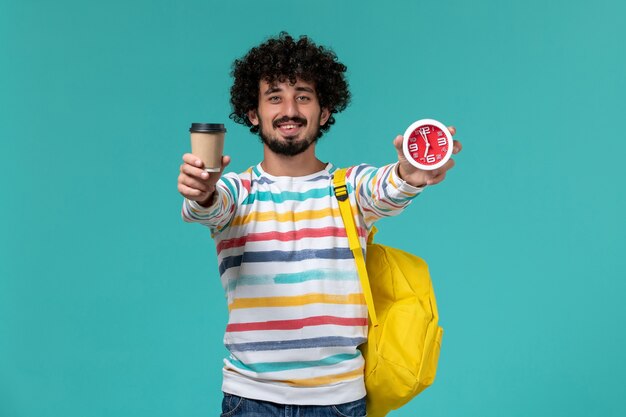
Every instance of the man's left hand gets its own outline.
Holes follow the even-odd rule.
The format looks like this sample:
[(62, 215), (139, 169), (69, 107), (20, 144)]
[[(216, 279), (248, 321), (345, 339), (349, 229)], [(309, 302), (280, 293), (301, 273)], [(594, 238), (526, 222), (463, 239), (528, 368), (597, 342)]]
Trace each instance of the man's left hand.
[[(452, 169), (455, 163), (451, 157), (444, 165), (437, 169), (433, 170), (422, 170), (417, 168), (408, 162), (403, 152), (403, 135), (398, 135), (393, 142), (398, 154), (398, 173), (400, 177), (414, 187), (420, 187), (437, 184), (444, 180), (448, 170)], [(463, 149), (461, 144), (458, 140), (453, 140), (453, 155), (458, 153)], [(454, 137), (456, 130), (453, 126), (449, 126), (448, 130)]]

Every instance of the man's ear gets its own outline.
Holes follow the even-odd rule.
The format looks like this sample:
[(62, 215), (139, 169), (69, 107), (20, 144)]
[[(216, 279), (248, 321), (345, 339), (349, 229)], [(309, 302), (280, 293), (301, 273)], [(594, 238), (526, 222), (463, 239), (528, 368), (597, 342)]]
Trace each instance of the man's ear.
[(247, 116), (249, 120), (254, 126), (258, 126), (259, 123), (258, 116), (256, 109), (252, 109), (247, 112)]
[(322, 108), (321, 114), (320, 117), (320, 126), (321, 126), (325, 125), (328, 120), (329, 119), (331, 114), (329, 110), (326, 108)]

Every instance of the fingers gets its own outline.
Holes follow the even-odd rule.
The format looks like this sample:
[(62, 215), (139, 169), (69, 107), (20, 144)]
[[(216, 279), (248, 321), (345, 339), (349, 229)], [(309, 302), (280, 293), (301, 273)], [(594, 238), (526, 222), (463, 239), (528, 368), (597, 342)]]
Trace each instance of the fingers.
[(208, 172), (204, 171), (204, 163), (195, 155), (187, 153), (183, 155), (183, 159), (184, 163), (180, 165), (180, 173), (178, 177), (178, 190), (185, 198), (196, 201), (203, 201), (211, 194), (215, 186), (210, 184), (210, 176)]
[(454, 140), (453, 143), (453, 154), (457, 154), (458, 153), (462, 150), (462, 145), (460, 141)]
[(427, 181), (427, 185), (433, 185), (437, 184), (441, 182), (445, 179), (446, 173), (444, 172), (432, 178)]
[(445, 179), (447, 172), (455, 166), (455, 162), (453, 159), (449, 159), (443, 166), (436, 170), (430, 171), (430, 178), (426, 181), (427, 185), (434, 185), (439, 183)]
[(448, 170), (452, 169), (455, 165), (455, 163), (454, 159), (449, 159), (441, 168), (441, 172), (445, 174)]
[[(214, 173), (209, 173), (204, 170), (204, 165), (203, 161), (196, 156), (188, 153), (183, 155), (183, 161), (186, 163), (181, 165), (181, 172), (185, 172), (186, 174), (205, 179), (212, 175)], [(220, 175), (226, 167), (231, 162), (231, 158), (227, 155), (223, 155), (222, 159)]]
[[(459, 153), (462, 149), (462, 145), (459, 141), (455, 140), (453, 140), (453, 154), (455, 154)], [(448, 129), (452, 136), (454, 136), (456, 133), (456, 128), (453, 126), (448, 126)]]
[(209, 179), (208, 183), (212, 185), (215, 185), (222, 175), (223, 172), (230, 162), (231, 160), (229, 156), (222, 156), (221, 163), (221, 167), (219, 172), (212, 172), (208, 173), (204, 170), (202, 176), (203, 179), (207, 178)]
[[(197, 167), (192, 165), (188, 163), (185, 163), (180, 165), (180, 173), (196, 178), (205, 180), (209, 178), (209, 173), (202, 168)], [(203, 167), (202, 160), (200, 162)]]
[(228, 166), (231, 161), (230, 156), (222, 156), (222, 166), (220, 171), (209, 173), (204, 170), (204, 163), (195, 155), (187, 153), (183, 155), (183, 159), (184, 163), (180, 165), (180, 173), (178, 177), (178, 191), (185, 197), (191, 200), (200, 201), (198, 202), (207, 200), (215, 190), (215, 185), (221, 176), (224, 169)]
[(199, 201), (206, 199), (208, 193), (188, 186), (179, 182), (178, 185), (178, 189), (179, 193), (190, 200)]
[(193, 154), (187, 153), (183, 155), (183, 161), (188, 164), (194, 166), (204, 169), (204, 164), (202, 160)]
[(441, 170), (437, 170), (432, 173), (432, 177), (427, 180), (427, 185), (433, 185), (437, 184), (441, 182), (445, 179), (447, 173), (447, 169), (439, 169)]
[(214, 188), (214, 185), (209, 184), (207, 180), (203, 181), (193, 176), (187, 175), (181, 172), (178, 178), (178, 183), (194, 189), (198, 190), (202, 192), (207, 192)]

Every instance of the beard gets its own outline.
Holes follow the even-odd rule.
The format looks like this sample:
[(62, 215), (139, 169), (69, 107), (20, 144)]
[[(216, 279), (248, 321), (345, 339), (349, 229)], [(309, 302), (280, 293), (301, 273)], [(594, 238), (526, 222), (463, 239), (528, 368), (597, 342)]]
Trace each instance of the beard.
[[(263, 125), (259, 117), (259, 135), (262, 142), (274, 153), (286, 156), (295, 156), (305, 151), (313, 144), (317, 142), (320, 129), (318, 122), (318, 126), (310, 135), (306, 135), (298, 141), (295, 136), (291, 136), (285, 137), (286, 141), (282, 141), (275, 135), (264, 132)], [(295, 117), (291, 118), (287, 117), (278, 119), (272, 123), (273, 127), (277, 128), (278, 124), (292, 121), (296, 123), (301, 124), (304, 129), (307, 125), (306, 119)]]

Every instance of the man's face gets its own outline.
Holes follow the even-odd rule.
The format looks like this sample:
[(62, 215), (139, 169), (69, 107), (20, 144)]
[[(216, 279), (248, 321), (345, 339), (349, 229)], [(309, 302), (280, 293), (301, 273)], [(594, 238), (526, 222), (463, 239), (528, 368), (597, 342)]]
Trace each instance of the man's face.
[(311, 144), (316, 142), (320, 127), (326, 123), (330, 115), (328, 111), (320, 108), (314, 84), (299, 80), (294, 85), (287, 82), (275, 82), (271, 84), (262, 79), (259, 84), (259, 99), (258, 108), (249, 112), (248, 116), (253, 125), (259, 126), (259, 134), (263, 142), (275, 153), (288, 156), (294, 156), (307, 150)]

